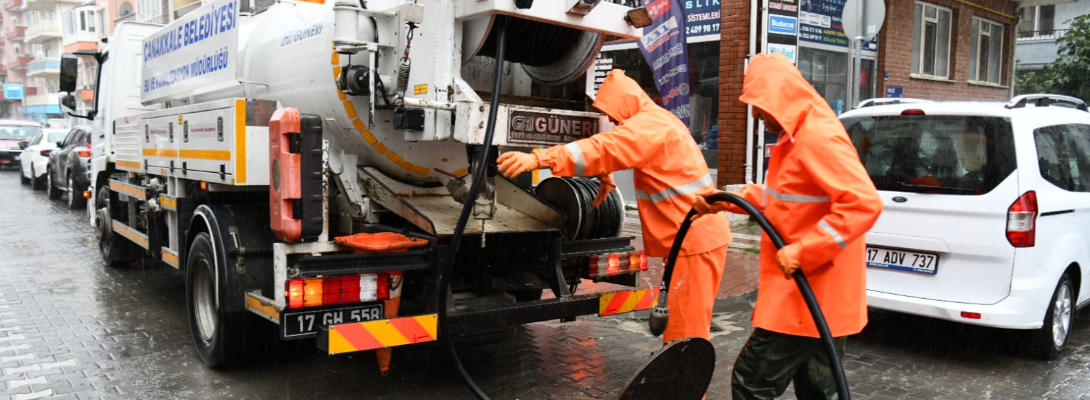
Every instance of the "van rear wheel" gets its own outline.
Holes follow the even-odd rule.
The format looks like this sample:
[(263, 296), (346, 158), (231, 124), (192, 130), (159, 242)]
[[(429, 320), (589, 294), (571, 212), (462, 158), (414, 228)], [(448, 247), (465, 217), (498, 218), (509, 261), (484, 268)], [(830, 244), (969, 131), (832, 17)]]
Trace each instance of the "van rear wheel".
[(1047, 309), (1043, 326), (1038, 330), (1031, 333), (1033, 337), (1031, 341), (1033, 355), (1048, 360), (1057, 358), (1062, 352), (1066, 344), (1072, 327), (1074, 314), (1074, 291), (1072, 281), (1066, 273), (1061, 277)]

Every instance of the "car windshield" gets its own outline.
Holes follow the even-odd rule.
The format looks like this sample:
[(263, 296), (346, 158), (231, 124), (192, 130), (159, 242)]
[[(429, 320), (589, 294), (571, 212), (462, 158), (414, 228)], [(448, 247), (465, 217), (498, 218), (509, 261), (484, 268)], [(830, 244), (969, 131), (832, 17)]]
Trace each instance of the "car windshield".
[(7, 125), (0, 125), (0, 140), (28, 140), (34, 137), (41, 129), (41, 128), (33, 126)]
[(842, 121), (866, 169), (878, 190), (961, 195), (976, 195), (988, 193), (1014, 171), (1015, 165), (1013, 139), (1009, 121), (1002, 118), (991, 117), (957, 116), (896, 115), (891, 116), (846, 118)]
[(47, 141), (49, 143), (55, 143), (63, 141), (66, 138), (68, 131), (54, 131), (49, 134)]

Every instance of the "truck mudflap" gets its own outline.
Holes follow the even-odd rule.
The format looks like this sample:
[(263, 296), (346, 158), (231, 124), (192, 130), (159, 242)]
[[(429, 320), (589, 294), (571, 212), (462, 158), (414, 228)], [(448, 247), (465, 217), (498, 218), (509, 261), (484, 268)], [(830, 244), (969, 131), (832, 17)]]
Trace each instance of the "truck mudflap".
[[(515, 324), (519, 324), (566, 318), (573, 316), (595, 314), (601, 317), (651, 309), (657, 302), (660, 288), (642, 288), (628, 290), (573, 296), (564, 301), (559, 299), (542, 300), (499, 309), (453, 310), (448, 316), (449, 326), (445, 327), (446, 333), (457, 335), (481, 324), (494, 324), (497, 320)], [(331, 355), (437, 341), (438, 314), (422, 315), (353, 323), (332, 325), (318, 329), (317, 344), (319, 349)]]
[(380, 320), (333, 325), (319, 329), (317, 343), (319, 348), (331, 355), (409, 345), (436, 341), (438, 337), (438, 314), (426, 314), (425, 315), (411, 316)]

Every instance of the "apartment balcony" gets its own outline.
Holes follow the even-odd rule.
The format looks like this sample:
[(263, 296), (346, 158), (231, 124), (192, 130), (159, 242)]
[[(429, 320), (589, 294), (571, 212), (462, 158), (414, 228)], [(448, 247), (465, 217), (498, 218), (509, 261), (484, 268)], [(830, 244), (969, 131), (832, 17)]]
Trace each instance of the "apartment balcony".
[(37, 43), (57, 40), (63, 38), (63, 33), (61, 29), (61, 25), (57, 22), (51, 21), (39, 21), (37, 24), (27, 27), (26, 32), (25, 41), (28, 43)]
[(1044, 31), (1022, 31), (1017, 33), (1015, 51), (1018, 62), (1018, 69), (1039, 69), (1048, 64), (1056, 60), (1058, 56), (1058, 45), (1056, 41), (1069, 31), (1065, 29), (1055, 29)]
[(34, 57), (26, 56), (18, 56), (13, 62), (9, 62), (8, 65), (9, 69), (16, 70), (25, 70), (30, 63), (34, 60)]
[(5, 38), (10, 41), (23, 41), (26, 33), (27, 27), (23, 26), (15, 26), (15, 28), (9, 27), (5, 33)]
[(87, 102), (93, 102), (94, 98), (94, 90), (90, 89), (83, 89), (79, 91), (78, 97), (80, 101)]
[(81, 50), (93, 50), (98, 48), (100, 37), (97, 33), (82, 31), (71, 34), (63, 35), (63, 39), (62, 44), (65, 48), (65, 52), (69, 53)]
[(54, 9), (61, 4), (80, 4), (86, 2), (85, 0), (20, 0), (25, 2), (25, 9), (30, 10), (36, 10), (45, 11)]
[(2, 47), (6, 44), (6, 40), (4, 36), (2, 35), (0, 35), (0, 47)]
[(60, 93), (43, 93), (39, 92), (31, 96), (28, 91), (23, 102), (24, 106), (28, 107), (33, 106), (55, 106), (59, 105)]
[(60, 71), (60, 58), (38, 58), (28, 64), (27, 69), (27, 77), (46, 77), (58, 75)]
[(7, 74), (7, 66), (5, 65), (0, 64), (0, 74)]
[(10, 11), (18, 11), (22, 9), (24, 5), (24, 0), (4, 0), (4, 8)]

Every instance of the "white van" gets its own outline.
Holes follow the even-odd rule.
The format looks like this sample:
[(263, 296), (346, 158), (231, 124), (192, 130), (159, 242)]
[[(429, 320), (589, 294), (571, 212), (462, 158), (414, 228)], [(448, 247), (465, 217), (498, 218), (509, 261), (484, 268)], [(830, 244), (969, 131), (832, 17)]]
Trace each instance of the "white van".
[(861, 108), (840, 116), (884, 203), (884, 212), (867, 236), (868, 302), (870, 307), (972, 324), (1029, 331), (1035, 354), (1051, 359), (1059, 355), (1066, 344), (1075, 310), (1090, 304), (1090, 194), (1090, 114), (1082, 100), (1056, 95), (1025, 95), (1004, 103), (965, 103), (943, 102), (888, 105)]

